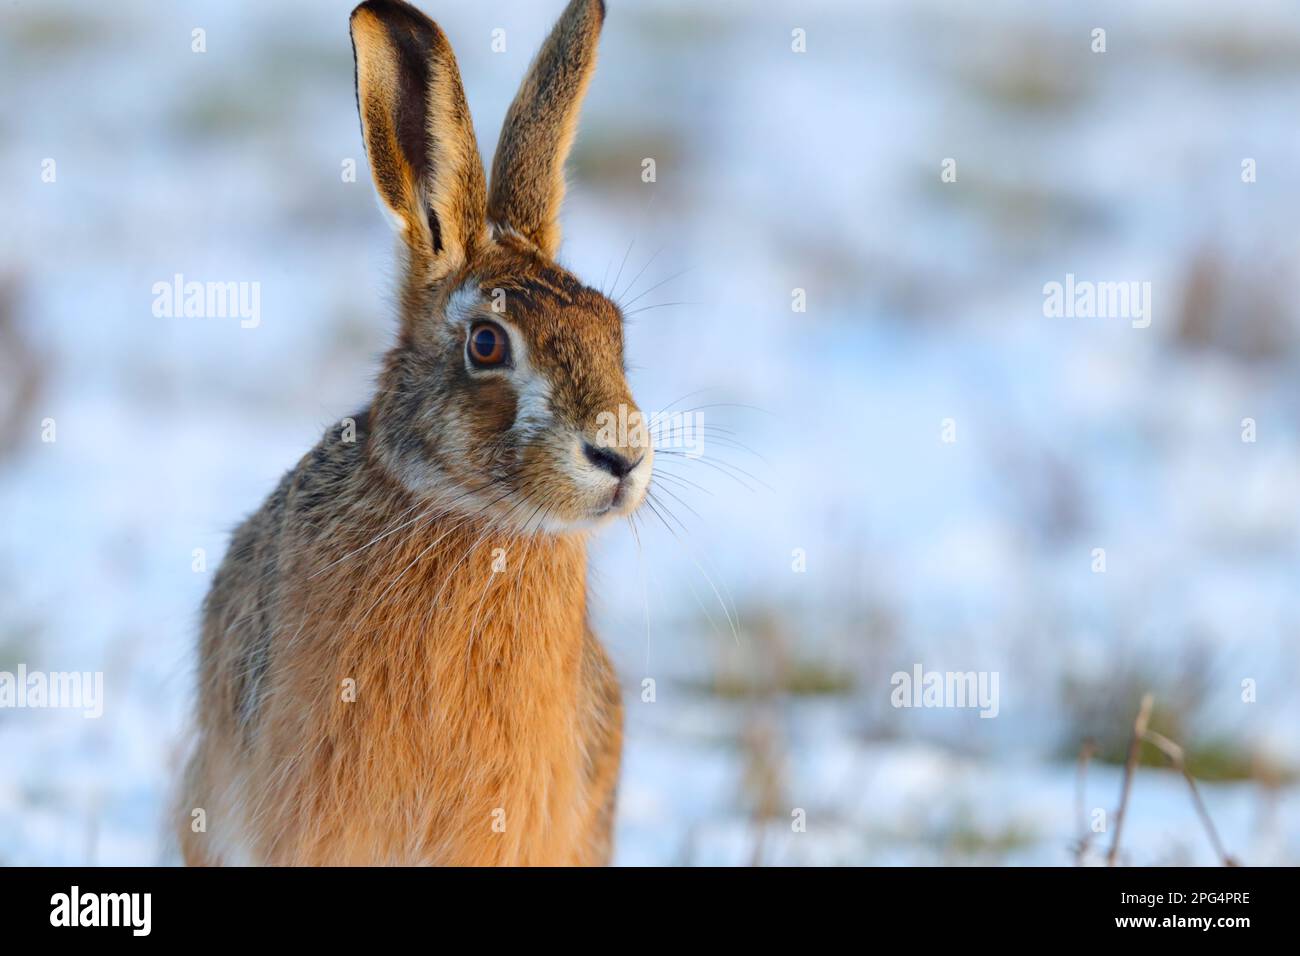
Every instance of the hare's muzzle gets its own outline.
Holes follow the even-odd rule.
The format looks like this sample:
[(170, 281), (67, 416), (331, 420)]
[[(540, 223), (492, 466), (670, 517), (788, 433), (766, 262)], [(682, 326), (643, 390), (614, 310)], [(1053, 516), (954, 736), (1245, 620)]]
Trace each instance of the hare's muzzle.
[(580, 467), (577, 481), (589, 491), (592, 517), (627, 514), (639, 506), (644, 498), (652, 471), (653, 449), (639, 411), (624, 406), (616, 413), (603, 413), (597, 417), (597, 426), (579, 439)]

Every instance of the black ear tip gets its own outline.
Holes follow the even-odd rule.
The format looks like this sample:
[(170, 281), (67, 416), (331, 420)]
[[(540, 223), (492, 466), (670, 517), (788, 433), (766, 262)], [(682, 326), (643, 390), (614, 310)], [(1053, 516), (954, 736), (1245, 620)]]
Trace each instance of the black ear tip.
[(349, 21), (355, 20), (363, 11), (378, 15), (381, 11), (381, 4), (374, 0), (365, 0), (365, 2), (359, 3), (352, 11), (349, 17)]
[(363, 10), (379, 19), (383, 23), (392, 25), (404, 23), (410, 26), (422, 26), (430, 22), (428, 17), (417, 8), (404, 0), (366, 0), (354, 8), (349, 19), (351, 23)]

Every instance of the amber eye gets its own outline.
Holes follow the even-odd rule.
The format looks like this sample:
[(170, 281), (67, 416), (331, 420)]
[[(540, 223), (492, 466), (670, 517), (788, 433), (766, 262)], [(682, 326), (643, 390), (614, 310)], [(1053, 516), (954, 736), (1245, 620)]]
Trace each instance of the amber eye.
[(494, 323), (484, 322), (473, 326), (470, 332), (467, 348), (471, 362), (477, 367), (494, 367), (506, 364), (509, 356), (509, 340), (504, 330)]

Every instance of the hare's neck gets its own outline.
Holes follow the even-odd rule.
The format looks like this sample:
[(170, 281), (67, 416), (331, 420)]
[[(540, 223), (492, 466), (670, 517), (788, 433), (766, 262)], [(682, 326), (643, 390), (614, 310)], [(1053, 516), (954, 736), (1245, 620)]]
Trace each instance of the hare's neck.
[[(586, 545), (583, 536), (532, 535), (522, 536), (449, 518), (405, 537), (368, 565), (362, 588), (354, 580), (345, 586), (353, 604), (351, 633), (370, 635), (365, 641), (373, 650), (378, 641), (401, 659), (410, 660), (418, 648), (432, 670), (424, 675), (440, 682), (490, 680), (501, 689), (518, 681), (546, 684), (569, 679), (568, 669), (580, 658), (586, 615)], [(538, 671), (547, 664), (560, 669), (551, 676)]]

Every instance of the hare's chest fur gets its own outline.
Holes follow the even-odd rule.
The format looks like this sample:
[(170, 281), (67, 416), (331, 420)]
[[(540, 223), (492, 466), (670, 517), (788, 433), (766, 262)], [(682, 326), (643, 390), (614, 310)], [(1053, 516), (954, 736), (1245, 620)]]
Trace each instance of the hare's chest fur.
[(250, 728), (229, 727), (228, 748), (213, 748), (212, 802), (218, 804), (208, 848), (221, 862), (401, 864), (505, 864), (597, 862), (601, 841), (591, 833), (611, 792), (618, 759), (609, 771), (609, 738), (618, 706), (616, 684), (585, 625), (585, 553), (581, 541), (559, 538), (512, 541), (481, 533), (437, 532), (457, 546), (420, 556), (431, 539), (425, 534), (394, 546), (359, 569), (342, 562), (327, 574), (312, 576), (279, 606), (275, 630), (282, 636), (268, 653)]

